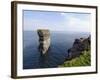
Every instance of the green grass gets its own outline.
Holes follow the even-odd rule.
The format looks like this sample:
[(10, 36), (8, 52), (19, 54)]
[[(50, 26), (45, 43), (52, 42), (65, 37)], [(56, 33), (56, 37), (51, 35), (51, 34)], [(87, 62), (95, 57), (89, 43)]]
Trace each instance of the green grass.
[(80, 54), (80, 56), (68, 61), (66, 61), (61, 65), (58, 67), (69, 67), (82, 66), (90, 66), (91, 64), (91, 59), (90, 50), (88, 51), (83, 51), (81, 56)]

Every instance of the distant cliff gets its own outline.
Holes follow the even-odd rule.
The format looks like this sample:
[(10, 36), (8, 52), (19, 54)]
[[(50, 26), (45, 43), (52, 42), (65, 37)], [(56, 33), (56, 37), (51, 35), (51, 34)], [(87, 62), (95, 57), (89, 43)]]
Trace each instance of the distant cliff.
[(68, 49), (68, 58), (66, 59), (70, 59), (80, 56), (82, 53), (82, 51), (86, 50), (87, 52), (90, 48), (91, 41), (90, 37), (91, 39), (90, 35), (88, 38), (84, 38), (76, 39), (75, 40), (73, 44), (72, 48)]

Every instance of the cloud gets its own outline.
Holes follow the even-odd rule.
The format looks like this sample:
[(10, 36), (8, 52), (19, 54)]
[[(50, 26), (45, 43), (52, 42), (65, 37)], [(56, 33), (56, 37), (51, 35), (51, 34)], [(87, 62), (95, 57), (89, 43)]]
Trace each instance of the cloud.
[(87, 17), (85, 14), (77, 15), (78, 14), (74, 15), (76, 14), (72, 15), (74, 14), (69, 14), (69, 15), (65, 13), (61, 13), (61, 16), (63, 16), (65, 20), (64, 19), (64, 24), (67, 28), (67, 30), (72, 31), (85, 32), (90, 32), (90, 23), (91, 25), (90, 20), (91, 22), (89, 15)]
[(61, 16), (66, 16), (66, 13), (60, 13)]
[(57, 23), (57, 19), (56, 22), (54, 18), (50, 23), (50, 20), (46, 21), (45, 19), (37, 19), (25, 17), (24, 22), (24, 30), (36, 30), (40, 28), (51, 29), (49, 30), (63, 31), (70, 31), (85, 32), (90, 32), (90, 23), (91, 25), (90, 20), (91, 22), (89, 15), (82, 14), (68, 13), (59, 13), (60, 15), (59, 16), (62, 20), (58, 22)]
[(24, 30), (28, 30), (29, 32), (29, 30), (34, 31), (32, 30), (43, 29), (41, 28), (45, 29), (49, 29), (52, 30), (53, 28), (52, 24), (51, 26), (47, 23), (43, 21), (36, 19), (31, 19), (25, 18), (24, 21)]
[(72, 17), (70, 19), (69, 17), (68, 24), (67, 25), (70, 30), (75, 31), (86, 32), (90, 32), (90, 21), (88, 20), (83, 20), (78, 18)]

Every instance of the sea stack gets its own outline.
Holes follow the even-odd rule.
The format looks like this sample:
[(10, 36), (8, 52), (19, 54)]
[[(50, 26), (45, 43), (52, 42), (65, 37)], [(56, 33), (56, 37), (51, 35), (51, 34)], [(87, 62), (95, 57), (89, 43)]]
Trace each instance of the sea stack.
[(39, 38), (39, 52), (44, 55), (46, 54), (50, 46), (50, 31), (47, 29), (38, 29), (37, 31)]

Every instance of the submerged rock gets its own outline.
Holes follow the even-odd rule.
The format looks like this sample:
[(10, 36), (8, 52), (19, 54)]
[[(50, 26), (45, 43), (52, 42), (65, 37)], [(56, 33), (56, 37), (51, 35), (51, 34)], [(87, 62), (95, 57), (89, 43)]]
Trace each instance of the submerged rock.
[(70, 59), (74, 58), (78, 56), (81, 56), (79, 55), (83, 52), (81, 51), (87, 50), (87, 52), (90, 48), (90, 41), (91, 43), (90, 39), (90, 35), (88, 38), (84, 38), (76, 39), (75, 40), (73, 44), (72, 48), (68, 49), (68, 59)]
[(50, 46), (50, 31), (47, 29), (38, 29), (37, 31), (39, 38), (39, 49), (40, 53), (45, 54), (46, 54)]

